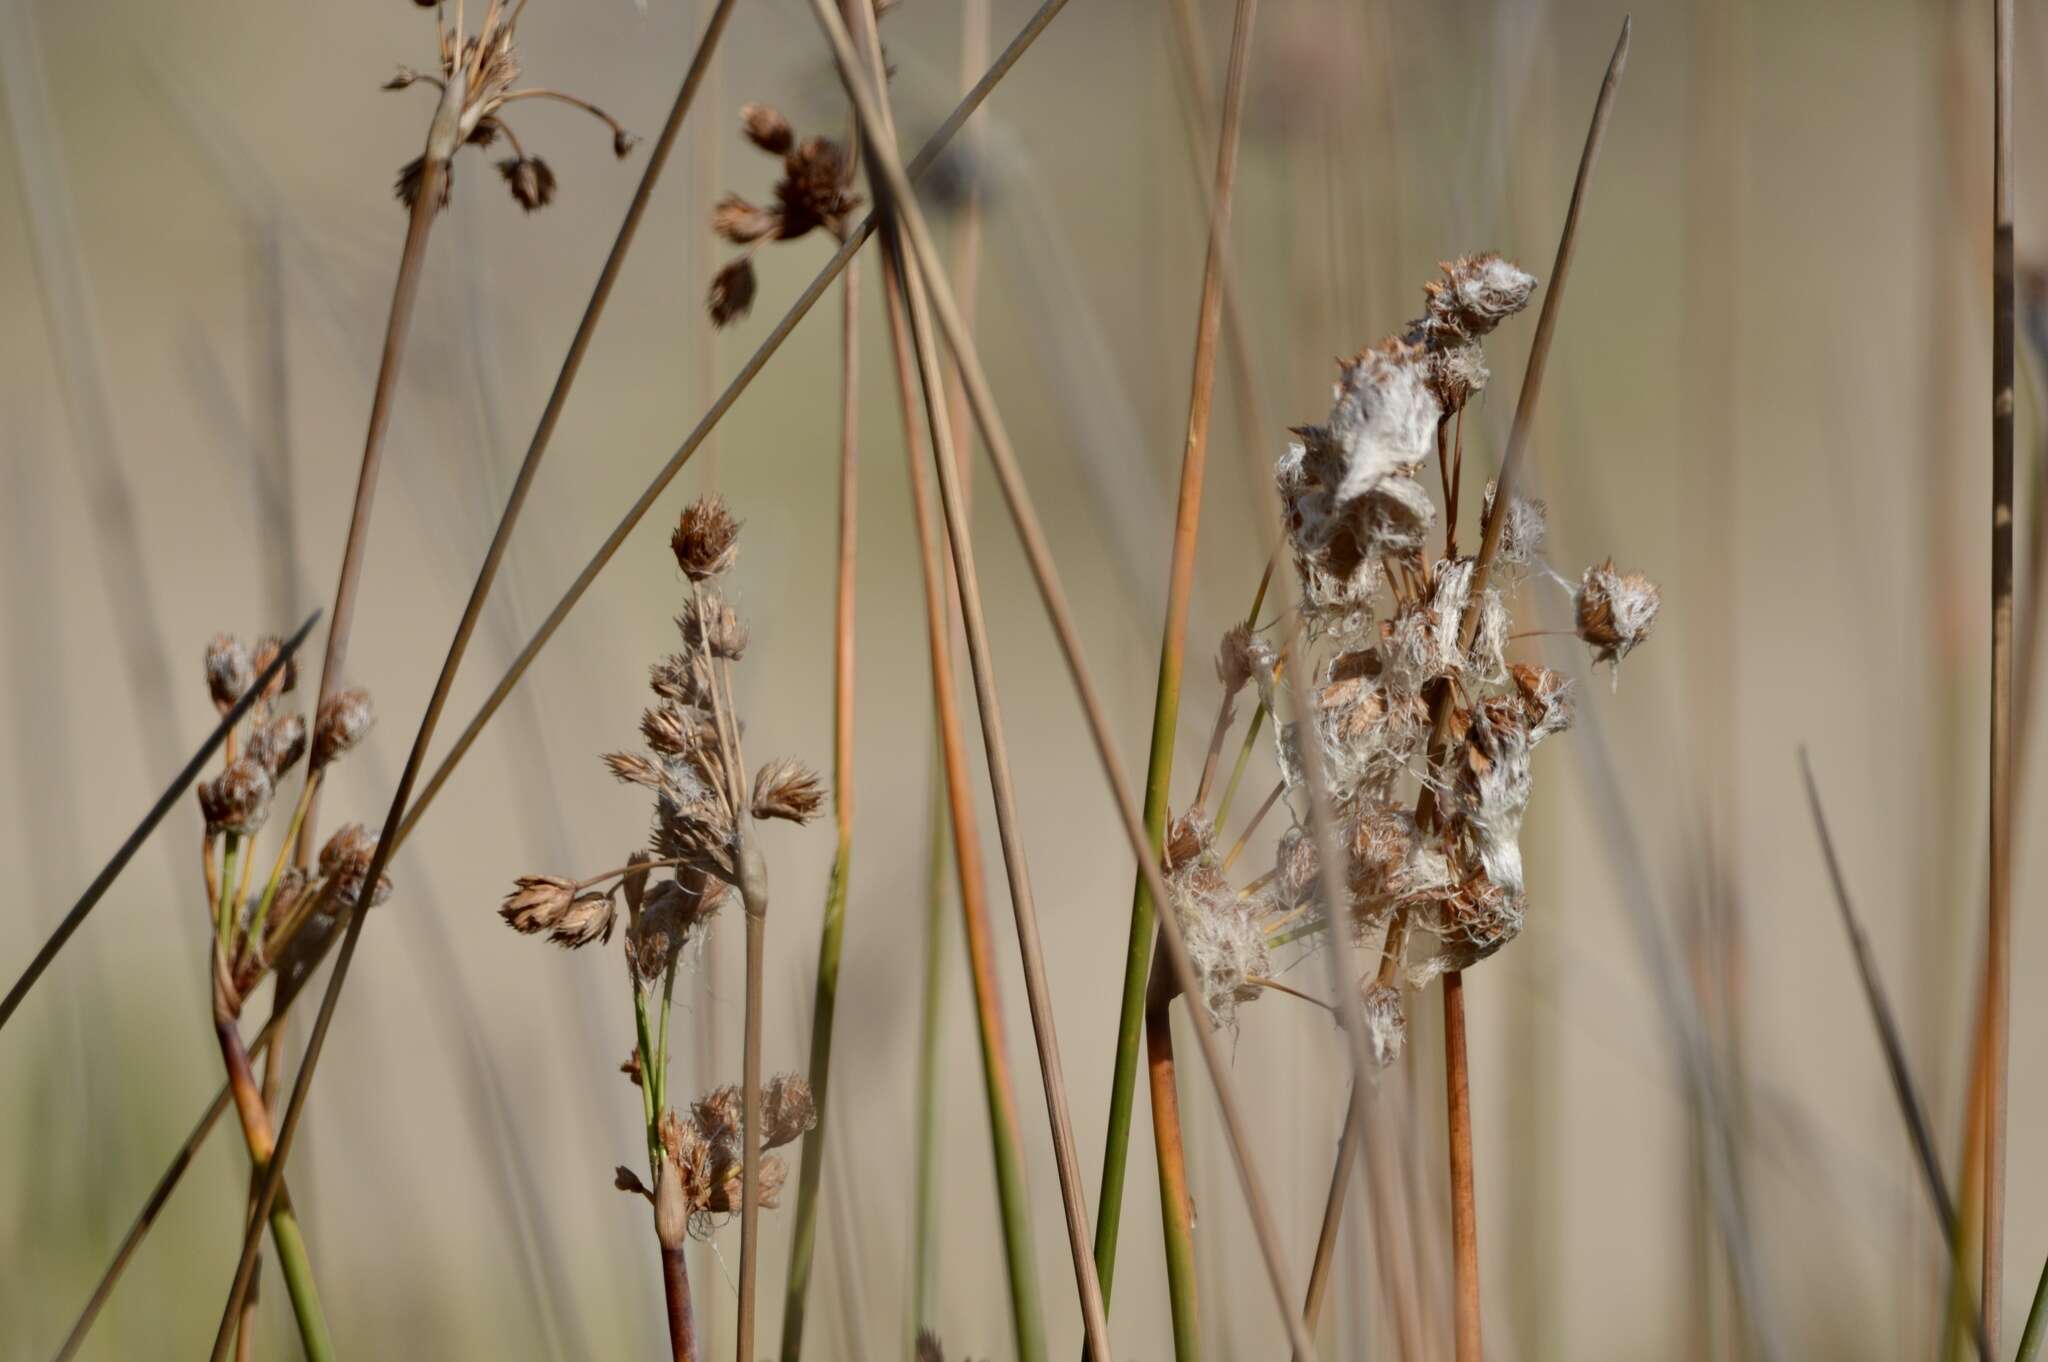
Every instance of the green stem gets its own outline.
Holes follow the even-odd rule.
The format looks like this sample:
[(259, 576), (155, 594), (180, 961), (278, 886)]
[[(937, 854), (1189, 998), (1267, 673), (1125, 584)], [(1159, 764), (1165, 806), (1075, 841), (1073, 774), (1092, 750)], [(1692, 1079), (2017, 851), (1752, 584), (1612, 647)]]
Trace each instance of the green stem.
[(657, 1115), (666, 1108), (666, 1081), (669, 1065), (669, 1024), (672, 1007), (672, 996), (677, 967), (675, 960), (671, 960), (665, 973), (659, 1018), (654, 1073), (654, 1102)]
[(655, 1050), (652, 1043), (644, 990), (636, 974), (632, 980), (637, 1042), (641, 1065), (641, 1089), (650, 1171), (658, 1170), (660, 1160), (660, 1145), (658, 1128), (659, 1112), (655, 1090), (657, 1080), (654, 1066)]
[(1173, 1336), (1176, 1362), (1199, 1362), (1201, 1352), (1192, 1216), (1188, 1193), (1171, 1032), (1170, 995), (1157, 998), (1145, 1017), (1149, 1085), (1151, 1089), (1154, 1133)]
[(1267, 706), (1262, 702), (1255, 708), (1223, 795), (1219, 802), (1214, 824), (1214, 833), (1220, 835), (1242, 778), (1245, 772), (1267, 713)]
[(320, 777), (317, 772), (310, 775), (295, 808), (284, 841), (247, 930), (242, 953), (244, 960), (252, 958), (262, 948), (263, 932), (285, 869), (289, 863), (293, 847)]
[(933, 763), (925, 932), (925, 954), (917, 1084), (917, 1128), (913, 1273), (913, 1333), (933, 1326), (933, 1306), (937, 1293), (938, 1169), (940, 1056), (943, 1018), (948, 818), (945, 800), (939, 795), (940, 759), (935, 751)]
[(805, 1135), (793, 1225), (790, 1264), (787, 1277), (781, 1352), (782, 1362), (796, 1362), (801, 1350), (807, 1295), (814, 1259), (820, 1185), (825, 1148), (824, 1131), (828, 1114), (827, 1088), (831, 1056), (851, 838), (842, 833), (831, 870), (824, 909), (815, 985), (809, 1075), (818, 1123)]
[(231, 964), (233, 958), (231, 948), (233, 917), (230, 910), (235, 896), (237, 861), (242, 839), (240, 834), (230, 832), (226, 836), (218, 899), (215, 907), (217, 940), (224, 965)]
[(2037, 1362), (2042, 1350), (2044, 1339), (2048, 1339), (2048, 1264), (2045, 1263), (2016, 1354), (2015, 1362)]

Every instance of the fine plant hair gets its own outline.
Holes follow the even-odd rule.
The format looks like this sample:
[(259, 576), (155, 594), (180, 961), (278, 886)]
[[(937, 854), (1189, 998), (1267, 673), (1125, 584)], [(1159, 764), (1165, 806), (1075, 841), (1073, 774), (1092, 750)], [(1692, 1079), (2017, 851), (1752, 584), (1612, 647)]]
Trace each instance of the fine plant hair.
[[(738, 556), (739, 524), (714, 494), (691, 504), (682, 514), (670, 545), (688, 584), (677, 626), (682, 647), (651, 666), (649, 683), (656, 700), (640, 719), (645, 750), (611, 752), (602, 760), (616, 779), (648, 790), (655, 804), (651, 835), (619, 865), (591, 876), (523, 875), (499, 908), (507, 925), (569, 949), (609, 944), (624, 908), (623, 952), (636, 1022), (636, 1043), (622, 1070), (641, 1096), (649, 1183), (624, 1164), (615, 1168), (615, 1186), (643, 1197), (653, 1210), (675, 1362), (694, 1362), (697, 1337), (684, 1249), (690, 1233), (705, 1237), (737, 1213), (742, 1225), (740, 1356), (751, 1356), (749, 1273), (757, 1269), (757, 1212), (776, 1205), (787, 1169), (768, 1151), (804, 1136), (816, 1119), (810, 1085), (798, 1075), (784, 1074), (763, 1085), (760, 1072), (763, 955), (768, 904), (767, 869), (755, 824), (774, 819), (804, 824), (821, 808), (825, 793), (814, 774), (792, 760), (771, 761), (747, 778), (731, 672), (747, 648), (747, 627), (718, 587)], [(743, 1084), (704, 1094), (683, 1118), (669, 1102), (670, 1015), (677, 971), (733, 893), (741, 900), (747, 938), (746, 1047)]]

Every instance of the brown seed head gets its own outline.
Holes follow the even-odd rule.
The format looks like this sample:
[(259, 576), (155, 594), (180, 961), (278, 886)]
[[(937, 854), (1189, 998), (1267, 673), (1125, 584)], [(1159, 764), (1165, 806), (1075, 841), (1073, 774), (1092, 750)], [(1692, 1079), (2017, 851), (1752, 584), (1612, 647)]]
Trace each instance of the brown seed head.
[(1643, 574), (1616, 572), (1611, 558), (1585, 570), (1576, 603), (1577, 631), (1581, 639), (1596, 649), (1596, 660), (1617, 662), (1647, 638), (1662, 601), (1657, 587)]
[(777, 156), (787, 154), (793, 143), (793, 133), (787, 119), (772, 106), (756, 103), (743, 104), (740, 112), (743, 134), (761, 150)]
[(714, 656), (737, 662), (742, 657), (748, 640), (748, 631), (732, 607), (714, 592), (690, 598), (675, 621), (685, 643), (691, 650), (706, 649)]
[(253, 683), (256, 673), (247, 649), (235, 636), (222, 633), (215, 636), (208, 644), (205, 655), (205, 675), (210, 695), (219, 712), (225, 714)]
[(661, 768), (648, 758), (638, 753), (615, 752), (604, 755), (603, 760), (614, 777), (625, 783), (638, 784), (654, 789), (661, 789), (666, 782)]
[(259, 830), (267, 819), (274, 793), (274, 783), (267, 767), (259, 760), (245, 755), (231, 764), (218, 776), (200, 786), (199, 800), (209, 831), (245, 835)]
[(713, 207), (711, 225), (715, 233), (727, 241), (740, 245), (750, 244), (776, 232), (780, 224), (779, 216), (775, 211), (758, 207), (736, 194), (728, 193)]
[(1233, 696), (1245, 686), (1256, 672), (1257, 660), (1253, 632), (1241, 621), (1225, 632), (1220, 645), (1216, 664), (1218, 677), (1227, 698)]
[(249, 741), (248, 755), (261, 763), (269, 772), (274, 782), (298, 762), (307, 750), (307, 726), (302, 716), (294, 713), (278, 716), (256, 730)]
[(513, 197), (526, 211), (531, 212), (552, 202), (556, 187), (556, 179), (550, 167), (538, 155), (502, 159), (496, 164)]
[(776, 1075), (765, 1085), (762, 1095), (762, 1142), (764, 1148), (775, 1148), (791, 1143), (813, 1128), (817, 1120), (810, 1084), (803, 1076), (792, 1072)]
[(1488, 252), (1440, 264), (1444, 279), (1424, 285), (1429, 319), (1467, 339), (1480, 339), (1496, 327), (1502, 320), (1526, 308), (1537, 282), (1535, 277), (1494, 253)]
[[(409, 210), (415, 206), (425, 183), (426, 171), (426, 158), (422, 155), (406, 163), (399, 172), (394, 185), (394, 196)], [(452, 191), (453, 164), (443, 166), (437, 210), (446, 208)]]
[(801, 824), (807, 822), (822, 805), (824, 793), (818, 777), (799, 763), (789, 760), (779, 760), (762, 766), (754, 781), (752, 812), (756, 819), (780, 818)]
[(311, 763), (312, 770), (318, 771), (356, 746), (373, 726), (375, 716), (369, 693), (363, 688), (348, 688), (334, 693), (321, 703), (314, 726)]
[[(265, 688), (263, 700), (273, 702), (283, 694), (296, 688), (298, 677), (296, 656), (289, 659)], [(273, 635), (260, 640), (252, 656), (252, 676), (259, 676), (275, 662), (283, 647), (283, 639)]]
[(726, 265), (715, 274), (707, 296), (707, 307), (714, 326), (721, 328), (745, 316), (750, 309), (756, 293), (756, 279), (750, 256), (741, 256)]
[(530, 875), (517, 878), (514, 888), (504, 899), (499, 910), (501, 917), (516, 930), (525, 935), (555, 930), (576, 898), (576, 883), (563, 877), (548, 875)]
[(694, 501), (683, 510), (671, 538), (671, 547), (679, 566), (693, 582), (703, 582), (729, 569), (736, 558), (740, 523), (733, 517), (721, 497), (712, 492)]
[(672, 703), (688, 708), (709, 709), (714, 702), (715, 691), (708, 667), (702, 658), (694, 654), (673, 654), (650, 666), (650, 687), (657, 696)]
[(784, 177), (776, 184), (776, 195), (781, 209), (779, 235), (783, 241), (800, 237), (816, 226), (825, 225), (837, 233), (860, 200), (847, 192), (844, 158), (837, 144), (824, 137), (812, 136), (793, 149), (784, 158)]
[[(366, 877), (376, 853), (379, 837), (359, 823), (349, 823), (338, 829), (323, 847), (319, 859), (320, 873), (334, 884), (339, 904), (351, 908), (362, 895)], [(381, 874), (367, 905), (373, 907), (386, 902), (394, 891), (390, 874)]]
[(578, 895), (566, 907), (549, 930), (550, 941), (567, 949), (574, 949), (596, 942), (608, 942), (615, 924), (616, 912), (612, 898), (607, 894), (591, 892)]

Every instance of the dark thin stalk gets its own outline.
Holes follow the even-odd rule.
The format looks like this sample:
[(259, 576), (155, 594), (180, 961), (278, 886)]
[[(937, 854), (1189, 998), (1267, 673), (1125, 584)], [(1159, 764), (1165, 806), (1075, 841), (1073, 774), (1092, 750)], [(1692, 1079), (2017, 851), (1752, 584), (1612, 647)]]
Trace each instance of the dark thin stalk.
[(1345, 1122), (1341, 1133), (1316, 1247), (1313, 1255), (1303, 1309), (1304, 1325), (1313, 1333), (1317, 1327), (1338, 1240), (1343, 1208), (1364, 1132), (1359, 1103), (1347, 1101)]
[[(1947, 1187), (1925, 1108), (1910, 1070), (1897, 1021), (1881, 981), (1869, 942), (1851, 901), (1843, 871), (1825, 817), (1808, 754), (1803, 746), (1799, 752), (1802, 776), (1829, 877), (1874, 1024), (1877, 1029), (1892, 1085), (1941, 1232), (1951, 1255), (1956, 1252), (1959, 1231), (1955, 1203)], [(1991, 1352), (1981, 1312), (1974, 1319), (1976, 1340), (1982, 1362), (1990, 1362)]]
[(817, 1123), (804, 1139), (786, 1288), (781, 1351), (782, 1362), (796, 1362), (801, 1352), (807, 1293), (812, 1273), (828, 1110), (827, 1097), (853, 827), (853, 728), (858, 445), (858, 262), (850, 264), (843, 283), (841, 449), (839, 489), (839, 539), (834, 636), (834, 809), (838, 840), (824, 907), (815, 984), (808, 1079), (814, 1096)]
[(206, 764), (280, 671), (287, 665), (322, 614), (317, 608), (279, 650), (278, 655), (224, 716), (74, 903), (0, 1004), (0, 1029), (4, 1026), (76, 930), (82, 924), (171, 808), (180, 801)]
[[(1150, 856), (1148, 839), (1101, 700), (1081, 653), (1070, 609), (1001, 416), (994, 403), (974, 340), (963, 324), (922, 213), (914, 200), (906, 171), (883, 136), (875, 136), (872, 149), (891, 196), (891, 204), (959, 368), (975, 416), (1074, 685), (1134, 857), (1144, 866), (1156, 901), (1167, 899), (1162, 875)], [(1235, 1162), (1276, 1302), (1298, 1358), (1314, 1358), (1314, 1347), (1299, 1323), (1281, 1244), (1274, 1226), (1226, 1058), (1211, 1026), (1199, 1024), (1194, 1028), (1224, 1117)], [(814, 13), (830, 42), (843, 80), (868, 131), (879, 134), (886, 128), (845, 26), (827, 0), (813, 0)], [(1170, 913), (1161, 917), (1169, 958), (1183, 991), (1198, 991), (1197, 978), (1178, 924)]]
[[(1176, 520), (1170, 555), (1169, 586), (1156, 683), (1143, 812), (1151, 862), (1160, 857), (1170, 811), (1172, 774), (1214, 394), (1237, 161), (1257, 0), (1237, 0), (1197, 319)], [(1134, 1104), (1140, 1028), (1152, 1029), (1144, 1017), (1158, 908), (1139, 872), (1133, 889), (1094, 1251), (1106, 1298), (1112, 1289)], [(1199, 1345), (1192, 1298), (1194, 1273), (1173, 1277), (1176, 1354), (1183, 1362), (1192, 1362)], [(1191, 1236), (1178, 1243), (1171, 1213), (1164, 1226), (1170, 1267), (1177, 1248), (1193, 1253)], [(1185, 1302), (1179, 1299), (1183, 1285), (1190, 1294)]]
[(2009, 1032), (2012, 811), (2014, 444), (2015, 291), (2012, 175), (2013, 0), (1993, 0), (1994, 37), (1993, 312), (1991, 567), (1990, 582), (1991, 630), (1988, 923), (1983, 1001), (1986, 1062), (1981, 1308), (1992, 1356), (1998, 1355), (2002, 1318)]
[[(928, 643), (933, 665), (933, 689), (971, 981), (973, 985), (1017, 1354), (1025, 1362), (1043, 1362), (1045, 1347), (1017, 1115), (1007, 1053), (968, 760), (954, 687), (947, 600), (943, 584), (948, 578), (939, 538), (943, 530), (931, 508), (929, 486), (914, 437), (908, 439), (910, 484), (920, 544)], [(916, 425), (906, 301), (895, 255), (885, 250), (883, 257), (884, 291), (888, 299), (894, 355), (906, 429)], [(926, 393), (927, 411), (935, 393)]]
[[(714, 12), (597, 281), (527, 452), (447, 653), (388, 812), (365, 883), (374, 886), (404, 834), (400, 824), (434, 730), (563, 407), (668, 154), (732, 9), (732, 0), (724, 0)], [(351, 916), (289, 1100), (259, 1207), (270, 1203), (290, 1152), (331, 1020), (367, 918), (359, 903)], [(214, 1352), (215, 1362), (221, 1362), (239, 1298), (247, 1290), (260, 1237), (248, 1233)], [(369, 447), (357, 498), (356, 521), (365, 523), (376, 471), (371, 453), (381, 445), (380, 412), (388, 380), (380, 373), (378, 404), (373, 409)], [(339, 596), (322, 683), (323, 696), (336, 684), (347, 638), (347, 620)], [(431, 135), (419, 203), (437, 202), (447, 165), (434, 156), (443, 115), (436, 115), (436, 133)], [(394, 299), (394, 338), (387, 337), (386, 364), (394, 368), (402, 330), (398, 327), (399, 301)], [(313, 813), (309, 809), (299, 849), (302, 862), (308, 854)], [(349, 555), (359, 557), (358, 539), (368, 526), (352, 523)], [(353, 596), (349, 560), (345, 557), (341, 593)], [(423, 248), (425, 230), (416, 212), (414, 230)], [(402, 298), (408, 287), (403, 269), (398, 292)], [(409, 234), (408, 257), (414, 252)]]

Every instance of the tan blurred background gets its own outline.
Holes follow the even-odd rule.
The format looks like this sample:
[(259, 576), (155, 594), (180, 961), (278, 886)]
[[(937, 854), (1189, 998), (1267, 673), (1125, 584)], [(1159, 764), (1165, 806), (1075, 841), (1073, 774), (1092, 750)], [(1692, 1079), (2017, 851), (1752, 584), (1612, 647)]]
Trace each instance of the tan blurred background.
[[(1944, 4), (1645, 5), (1582, 243), (1535, 442), (1554, 559), (1567, 576), (1613, 553), (1664, 585), (1657, 635), (1540, 763), (1526, 845), (1534, 911), (1514, 947), (1471, 975), (1483, 1283), (1496, 1358), (1725, 1358), (1752, 1352), (1702, 1193), (1701, 1123), (1670, 1019), (1701, 1017), (1725, 1068), (1759, 1312), (1782, 1357), (1926, 1356), (1934, 1348), (1939, 1246), (1825, 884), (1794, 749), (1807, 743), (1947, 1158), (1960, 1138), (1965, 1017), (1980, 946), (1987, 673), (1989, 6)], [(399, 1), (314, 6), (3, 1), (7, 137), (0, 141), (0, 861), (11, 869), (0, 972), (10, 980), (212, 719), (198, 671), (215, 630), (283, 631), (332, 592), (403, 217), (389, 198), (430, 112), (419, 91), (383, 94), (392, 64), (432, 65), (432, 22)], [(518, 873), (614, 864), (645, 827), (595, 755), (633, 742), (645, 663), (667, 648), (677, 587), (663, 524), (711, 472), (748, 524), (737, 580), (755, 644), (739, 674), (751, 747), (828, 759), (837, 294), (820, 309), (577, 609), (394, 866), (400, 895), (367, 931), (292, 1167), (340, 1350), (349, 1357), (661, 1356), (661, 1310), (644, 1209), (609, 1187), (635, 1149), (637, 1103), (614, 1071), (631, 1046), (616, 959), (564, 954), (506, 932), (492, 910)], [(1246, 460), (1322, 417), (1331, 359), (1400, 327), (1439, 258), (1484, 247), (1548, 272), (1585, 120), (1623, 11), (1614, 5), (1267, 0), (1260, 5), (1235, 254), (1264, 446), (1238, 437), (1245, 394), (1225, 371), (1191, 643), (1199, 654), (1243, 610), (1260, 567)], [(988, 103), (981, 334), (1126, 750), (1143, 762), (1203, 237), (1164, 5), (1075, 0)], [(380, 817), (505, 491), (641, 163), (614, 164), (602, 133), (567, 110), (528, 106), (519, 131), (561, 181), (559, 202), (528, 218), (479, 155), (459, 161), (453, 208), (432, 243), (350, 661), (383, 720), (366, 753), (341, 768), (325, 814)], [(219, 1079), (207, 1037), (196, 824), (181, 805), (0, 1039), (0, 1356), (53, 1352), (153, 1179)], [(873, 266), (864, 271), (857, 839), (833, 1087), (813, 1356), (904, 1356), (930, 703), (899, 436)], [(755, 311), (713, 355), (700, 299), (721, 254), (703, 220), (722, 188), (765, 193), (773, 167), (736, 135), (745, 100), (772, 102), (805, 132), (845, 128), (845, 108), (798, 0), (743, 3), (556, 437), (450, 710), (457, 725), (826, 253), (817, 240), (766, 251)], [(976, 507), (996, 643), (1083, 1162), (1098, 1171), (1132, 868), (1007, 520), (985, 495)], [(247, 1158), (232, 1132), (216, 1137), (144, 1248), (84, 1354), (188, 1357), (204, 1346), (232, 1270)], [(1270, 996), (1242, 1015), (1236, 1072), (1298, 1272), (1313, 1245), (1342, 1101), (1338, 1046), (1322, 1014)], [(939, 1321), (954, 1355), (1008, 1357), (1011, 1341), (966, 979), (950, 974)], [(521, 25), (529, 79), (594, 98), (651, 135), (673, 96), (703, 15), (679, 0), (533, 4)], [(2017, 895), (2007, 1336), (2015, 1336), (2048, 1244), (2039, 854), (2023, 835)], [(1205, 1078), (1183, 1063), (1206, 1327), (1215, 1357), (1279, 1356), (1279, 1339)], [(768, 1063), (802, 1064), (830, 830), (771, 832)], [(1404, 1068), (1381, 1092), (1406, 1132), (1394, 1158), (1424, 1229), (1405, 1249), (1439, 1304), (1446, 1296), (1440, 1028), (1432, 991)], [(1007, 919), (998, 920), (1044, 1290), (1055, 1354), (1079, 1348), (1041, 1099)], [(1129, 1358), (1171, 1349), (1142, 1098), (1112, 1334)], [(961, 17), (945, 2), (907, 0), (887, 19), (906, 136), (921, 139), (956, 95)], [(715, 946), (678, 1008), (678, 1091), (737, 1079), (741, 982), (737, 939)], [(1395, 1357), (1355, 1201), (1326, 1329), (1325, 1357)], [(2033, 131), (2048, 30), (2022, 5), (2017, 85), (2021, 262), (2047, 264)], [(1497, 458), (1533, 321), (1505, 327), (1477, 456)], [(788, 1210), (765, 1218), (762, 1352), (778, 1337)], [(728, 1332), (737, 1230), (694, 1266), (698, 1298)], [(1182, 775), (1198, 764), (1215, 688), (1191, 665)], [(260, 1354), (296, 1357), (281, 1288), (268, 1280)], [(2041, 432), (2032, 353), (2023, 345), (2020, 450)], [(1198, 0), (1218, 84), (1231, 8)], [(994, 0), (998, 49), (1030, 14), (1021, 0)], [(1429, 1356), (1448, 1356), (1447, 1310), (1434, 1311)]]

